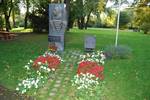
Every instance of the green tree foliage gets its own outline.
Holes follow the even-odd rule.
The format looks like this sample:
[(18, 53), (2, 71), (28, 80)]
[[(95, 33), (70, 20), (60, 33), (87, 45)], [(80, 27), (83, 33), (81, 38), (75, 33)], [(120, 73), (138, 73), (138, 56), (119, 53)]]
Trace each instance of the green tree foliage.
[(110, 8), (105, 8), (105, 14), (107, 15), (106, 19), (105, 19), (103, 24), (105, 25), (102, 27), (115, 27), (116, 26), (115, 21), (116, 23), (116, 11), (115, 11)]
[(12, 12), (12, 17), (13, 25), (11, 26), (16, 27), (17, 27), (16, 20), (17, 19), (16, 15), (20, 15), (20, 12), (19, 5), (17, 4), (13, 7)]
[(73, 2), (74, 4), (74, 10), (73, 10), (76, 15), (75, 14), (75, 19), (77, 19), (78, 28), (80, 29), (84, 29), (85, 28), (86, 29), (88, 25), (88, 23), (90, 19), (91, 14), (95, 11), (99, 9), (98, 8), (99, 0), (77, 0)]
[(26, 5), (26, 10), (24, 22), (24, 28), (26, 29), (28, 25), (28, 21), (29, 13), (30, 4), (31, 0), (24, 0), (24, 4)]
[(127, 24), (130, 23), (131, 20), (130, 15), (128, 12), (124, 11), (123, 10), (120, 14), (120, 18), (119, 22), (120, 28), (128, 27), (127, 26)]
[(38, 32), (42, 32), (40, 31), (47, 30), (48, 32), (48, 24), (49, 26), (48, 22), (49, 24), (48, 15), (48, 7), (49, 1), (45, 0), (47, 1), (43, 0), (45, 1), (39, 0), (35, 0), (33, 3), (33, 10), (31, 14), (30, 13), (29, 18), (32, 24), (33, 30), (33, 31)]
[(146, 35), (150, 30), (150, 6), (148, 4), (150, 1), (150, 0), (141, 0), (142, 1), (137, 4), (137, 7), (134, 8), (135, 11), (134, 18), (135, 16), (134, 21), (136, 27), (140, 27), (144, 32)]
[(76, 7), (77, 7), (73, 0), (70, 0), (69, 9), (68, 23), (68, 28), (72, 28), (77, 16), (77, 12)]
[(9, 31), (11, 28), (10, 21), (9, 21), (11, 14), (12, 10), (16, 5), (17, 7), (17, 5), (19, 2), (19, 0), (3, 0), (3, 2), (1, 4), (0, 8), (2, 12), (5, 17), (5, 22), (6, 26), (5, 24), (6, 30), (7, 31)]

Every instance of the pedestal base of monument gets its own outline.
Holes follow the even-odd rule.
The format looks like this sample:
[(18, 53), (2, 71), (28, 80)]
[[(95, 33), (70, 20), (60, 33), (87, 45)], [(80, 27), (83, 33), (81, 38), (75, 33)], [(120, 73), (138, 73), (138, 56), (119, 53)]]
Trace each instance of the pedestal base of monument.
[(83, 51), (88, 52), (94, 52), (96, 50), (93, 48), (85, 48), (85, 50)]
[(49, 35), (48, 37), (49, 45), (52, 45), (56, 47), (58, 49), (55, 51), (64, 51), (64, 34), (61, 34), (57, 35)]

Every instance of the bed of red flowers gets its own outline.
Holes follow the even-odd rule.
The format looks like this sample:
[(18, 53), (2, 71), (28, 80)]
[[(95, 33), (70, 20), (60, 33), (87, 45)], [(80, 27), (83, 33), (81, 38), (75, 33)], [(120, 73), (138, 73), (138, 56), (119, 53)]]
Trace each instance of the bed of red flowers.
[(33, 67), (37, 69), (40, 67), (40, 64), (38, 63), (45, 64), (47, 63), (49, 68), (52, 69), (52, 68), (57, 69), (61, 62), (61, 61), (58, 57), (53, 55), (54, 56), (50, 55), (45, 55), (47, 56), (40, 56), (34, 61), (33, 66)]
[(78, 74), (80, 75), (82, 72), (84, 74), (89, 73), (94, 75), (100, 79), (103, 80), (104, 78), (103, 72), (104, 68), (103, 66), (99, 66), (96, 62), (88, 61), (83, 61), (81, 62), (80, 62), (78, 66), (77, 73)]

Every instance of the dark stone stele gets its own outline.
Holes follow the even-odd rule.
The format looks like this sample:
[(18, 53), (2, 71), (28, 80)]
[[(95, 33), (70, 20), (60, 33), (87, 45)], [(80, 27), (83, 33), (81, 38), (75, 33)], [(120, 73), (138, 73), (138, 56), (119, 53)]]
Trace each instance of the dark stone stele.
[(87, 50), (87, 52), (90, 51), (88, 52), (93, 51), (94, 51), (96, 44), (96, 37), (91, 35), (87, 35), (86, 37), (85, 35), (84, 47), (86, 52)]

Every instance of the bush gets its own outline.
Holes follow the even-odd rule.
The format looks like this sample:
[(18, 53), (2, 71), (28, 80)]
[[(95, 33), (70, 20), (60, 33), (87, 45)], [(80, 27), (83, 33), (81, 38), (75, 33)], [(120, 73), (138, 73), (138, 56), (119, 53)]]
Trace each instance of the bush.
[(146, 33), (150, 32), (150, 23), (143, 23), (140, 28), (142, 28), (140, 29), (144, 31), (144, 34), (148, 34)]
[(32, 24), (33, 30), (35, 32), (42, 32), (42, 30), (44, 30), (48, 31), (49, 26), (48, 22), (49, 23), (48, 19), (48, 15), (46, 16), (42, 15), (44, 16), (37, 16), (33, 14), (31, 14), (30, 13), (29, 18)]
[(124, 11), (120, 13), (120, 17), (119, 22), (120, 28), (123, 29), (127, 28), (128, 23), (131, 21), (130, 14), (126, 11)]
[(116, 59), (117, 58), (122, 59), (126, 59), (131, 57), (132, 53), (132, 51), (128, 46), (120, 45), (116, 47), (117, 46), (110, 45), (112, 46), (108, 46), (105, 48), (105, 52), (106, 58), (111, 59)]

